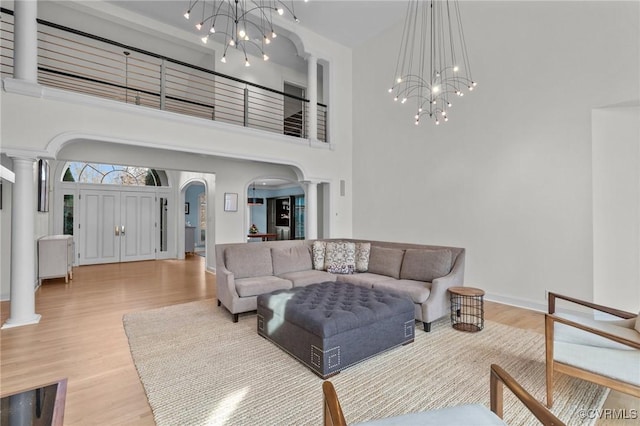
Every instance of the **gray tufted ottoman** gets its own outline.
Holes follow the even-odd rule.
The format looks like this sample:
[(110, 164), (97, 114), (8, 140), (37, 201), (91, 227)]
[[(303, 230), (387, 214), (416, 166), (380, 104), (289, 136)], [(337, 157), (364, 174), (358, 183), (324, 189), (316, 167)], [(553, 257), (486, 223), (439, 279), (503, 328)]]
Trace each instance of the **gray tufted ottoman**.
[(307, 366), (323, 379), (336, 374), (345, 368), (385, 350), (413, 342), (415, 325), (413, 301), (386, 291), (375, 290), (338, 281), (322, 283), (264, 294), (258, 297), (258, 333), (272, 342)]

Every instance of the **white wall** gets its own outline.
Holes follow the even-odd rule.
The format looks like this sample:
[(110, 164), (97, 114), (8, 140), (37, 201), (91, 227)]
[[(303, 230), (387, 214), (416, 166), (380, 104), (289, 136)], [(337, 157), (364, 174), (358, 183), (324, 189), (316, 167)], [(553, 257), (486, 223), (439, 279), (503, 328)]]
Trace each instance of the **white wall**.
[(449, 123), (436, 126), (429, 122), (414, 126), (412, 108), (394, 103), (386, 91), (393, 81), (402, 24), (354, 49), (354, 120), (354, 236), (466, 247), (467, 251), (466, 284), (485, 288), (489, 297), (526, 306), (543, 307), (546, 289), (589, 299), (593, 298), (593, 274), (591, 109), (637, 98), (639, 92), (640, 2), (490, 2), (476, 1), (463, 3), (461, 9), (474, 77), (479, 83), (477, 91), (458, 100), (451, 111)]
[(592, 115), (593, 137), (593, 174), (594, 292), (593, 299), (598, 303), (636, 313), (640, 304), (640, 106), (606, 108), (594, 110)]

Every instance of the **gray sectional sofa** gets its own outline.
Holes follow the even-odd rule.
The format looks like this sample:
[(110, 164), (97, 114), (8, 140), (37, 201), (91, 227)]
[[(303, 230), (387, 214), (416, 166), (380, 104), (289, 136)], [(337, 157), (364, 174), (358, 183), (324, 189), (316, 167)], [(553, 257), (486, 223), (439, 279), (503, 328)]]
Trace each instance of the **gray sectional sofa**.
[(430, 331), (431, 322), (449, 313), (449, 297), (447, 288), (464, 285), (465, 248), (461, 248), (348, 239), (321, 241), (334, 242), (370, 243), (367, 272), (356, 272), (352, 274), (337, 274), (314, 268), (313, 240), (293, 240), (222, 244), (216, 245), (216, 280), (218, 305), (223, 305), (233, 316), (234, 323), (238, 321), (238, 314), (257, 310), (257, 296), (279, 290), (330, 281), (341, 281), (370, 288), (391, 290), (409, 297), (414, 302), (415, 318), (423, 323), (425, 331)]

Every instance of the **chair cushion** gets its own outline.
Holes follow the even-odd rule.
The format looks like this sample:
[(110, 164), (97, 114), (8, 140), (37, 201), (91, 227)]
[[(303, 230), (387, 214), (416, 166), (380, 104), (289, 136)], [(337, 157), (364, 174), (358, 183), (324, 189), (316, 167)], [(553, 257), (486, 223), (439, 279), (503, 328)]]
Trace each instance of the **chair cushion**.
[(300, 246), (297, 246), (280, 249), (272, 248), (271, 253), (273, 264), (273, 274), (278, 275), (293, 272), (312, 270), (312, 263), (311, 248), (305, 244)]
[[(566, 325), (559, 323), (555, 323), (554, 330), (554, 341), (558, 341), (580, 345), (614, 349), (631, 351), (635, 350), (634, 348), (588, 332)], [(560, 313), (556, 313), (555, 315), (562, 318), (630, 340), (635, 342), (640, 343), (640, 334), (633, 329), (618, 325), (619, 321), (604, 321), (596, 320), (582, 316)]]
[(273, 275), (273, 268), (270, 248), (259, 245), (254, 245), (248, 244), (242, 246), (234, 247), (230, 247), (225, 250), (225, 265), (227, 269), (233, 273), (236, 279), (241, 278), (255, 277)]
[(454, 426), (468, 425), (481, 426), (506, 425), (506, 423), (486, 407), (480, 404), (470, 404), (438, 409), (373, 420), (361, 423), (357, 423), (358, 426)]
[(451, 271), (452, 256), (451, 251), (446, 249), (437, 250), (419, 249), (407, 249), (404, 255), (400, 275), (401, 279), (431, 282), (435, 279), (445, 276)]
[(400, 271), (405, 250), (401, 249), (381, 247), (373, 245), (371, 248), (368, 272), (375, 274), (382, 275), (398, 279), (400, 276)]
[(238, 279), (235, 280), (236, 291), (240, 297), (249, 297), (272, 292), (276, 290), (292, 289), (292, 282), (285, 279), (273, 276), (263, 276), (261, 277), (254, 277)]

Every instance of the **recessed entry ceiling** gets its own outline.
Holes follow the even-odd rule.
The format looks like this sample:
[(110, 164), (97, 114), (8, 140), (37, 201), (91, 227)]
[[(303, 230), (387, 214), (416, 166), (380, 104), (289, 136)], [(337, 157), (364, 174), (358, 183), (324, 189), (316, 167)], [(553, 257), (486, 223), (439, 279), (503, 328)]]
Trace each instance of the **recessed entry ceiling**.
[[(294, 0), (295, 13), (300, 20), (299, 24), (314, 32), (348, 47), (355, 47), (401, 20), (406, 12), (406, 1), (400, 0), (310, 0), (306, 2), (299, 0)], [(193, 30), (196, 38), (196, 33), (193, 27), (193, 23), (184, 19), (183, 15), (193, 0), (109, 0), (109, 2), (156, 20), (186, 30)]]

